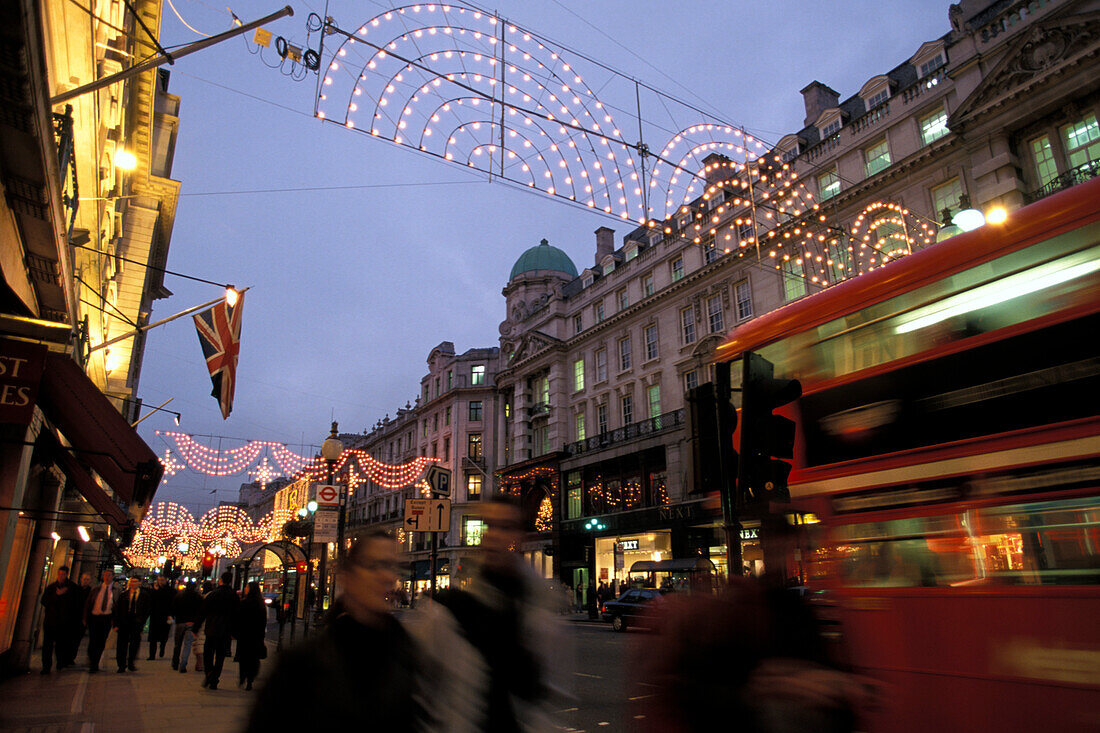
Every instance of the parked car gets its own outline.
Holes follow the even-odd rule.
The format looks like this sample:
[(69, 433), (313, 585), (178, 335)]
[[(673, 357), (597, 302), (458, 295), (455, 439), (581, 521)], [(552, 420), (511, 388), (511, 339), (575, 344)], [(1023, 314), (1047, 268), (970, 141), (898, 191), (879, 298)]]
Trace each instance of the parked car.
[(601, 619), (611, 622), (612, 629), (619, 632), (626, 631), (628, 627), (633, 625), (644, 626), (649, 625), (648, 616), (654, 612), (663, 594), (660, 590), (653, 588), (633, 588), (626, 591), (614, 600), (605, 602), (601, 608)]

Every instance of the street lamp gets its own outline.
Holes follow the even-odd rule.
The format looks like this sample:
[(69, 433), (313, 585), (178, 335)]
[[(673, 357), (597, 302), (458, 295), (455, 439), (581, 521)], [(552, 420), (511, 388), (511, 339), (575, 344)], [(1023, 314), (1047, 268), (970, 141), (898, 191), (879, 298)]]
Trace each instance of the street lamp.
[[(332, 421), (330, 436), (323, 443), (321, 447), (321, 454), (327, 465), (328, 471), (328, 484), (334, 484), (334, 478), (335, 464), (342, 454), (344, 446), (338, 437), (338, 422)], [(344, 529), (344, 492), (340, 487), (338, 502), (336, 561), (338, 566), (342, 553), (342, 549)], [(335, 575), (332, 585), (332, 595), (335, 599)], [(321, 592), (322, 599), (324, 596), (324, 588), (322, 585)], [(327, 549), (322, 557), (327, 556)], [(321, 579), (324, 583), (324, 572)]]

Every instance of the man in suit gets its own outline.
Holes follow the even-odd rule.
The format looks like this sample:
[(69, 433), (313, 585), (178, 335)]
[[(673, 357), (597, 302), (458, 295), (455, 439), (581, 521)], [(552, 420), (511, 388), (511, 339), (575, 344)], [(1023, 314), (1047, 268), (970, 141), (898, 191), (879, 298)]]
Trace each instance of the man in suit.
[(221, 575), (219, 586), (204, 598), (201, 613), (202, 618), (195, 628), (203, 627), (205, 634), (203, 667), (206, 672), (202, 686), (216, 691), (225, 657), (230, 648), (232, 626), (239, 604), (239, 597), (231, 585), (233, 575), (231, 571), (227, 571)]
[(149, 594), (142, 588), (140, 579), (131, 577), (126, 592), (117, 599), (112, 623), (117, 632), (117, 654), (118, 674), (127, 670), (136, 671), (134, 663), (140, 645), (143, 628), (149, 616), (151, 604)]
[(114, 610), (119, 596), (113, 586), (114, 577), (113, 570), (103, 569), (100, 584), (91, 589), (86, 602), (84, 613), (85, 624), (89, 631), (89, 643), (88, 648), (90, 673), (99, 672), (99, 662), (108, 636), (112, 627)]
[(42, 630), (42, 674), (48, 674), (51, 670), (53, 657), (56, 653), (58, 669), (64, 669), (71, 661), (70, 647), (75, 637), (74, 627), (78, 626), (80, 613), (76, 610), (80, 595), (77, 586), (68, 578), (69, 566), (62, 566), (58, 569), (56, 581), (45, 588), (41, 601), (44, 611)]
[(164, 657), (170, 629), (173, 601), (176, 593), (164, 576), (157, 576), (154, 587), (150, 593), (151, 609), (148, 638), (149, 644), (149, 652), (148, 661), (156, 658), (157, 647), (159, 643), (159, 656)]

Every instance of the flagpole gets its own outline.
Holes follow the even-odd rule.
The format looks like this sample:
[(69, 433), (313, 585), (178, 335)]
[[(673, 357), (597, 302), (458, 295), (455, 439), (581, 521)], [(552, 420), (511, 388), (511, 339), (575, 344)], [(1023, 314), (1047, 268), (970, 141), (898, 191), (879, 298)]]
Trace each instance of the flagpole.
[[(225, 295), (205, 303), (189, 308), (176, 314), (150, 324), (145, 325), (108, 340), (89, 349), (89, 354), (118, 342), (137, 335), (143, 332), (175, 320), (200, 310), (214, 305), (225, 300)], [(236, 290), (240, 294), (246, 292), (249, 288), (248, 287)]]

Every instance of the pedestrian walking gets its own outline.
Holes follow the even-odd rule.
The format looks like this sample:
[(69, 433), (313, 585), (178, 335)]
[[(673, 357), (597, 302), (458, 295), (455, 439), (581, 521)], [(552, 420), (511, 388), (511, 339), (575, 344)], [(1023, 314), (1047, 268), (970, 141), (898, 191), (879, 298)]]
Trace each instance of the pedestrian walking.
[(397, 543), (377, 530), (357, 540), (340, 561), (337, 574), (341, 594), (323, 631), (280, 653), (274, 670), (256, 699), (247, 729), (250, 733), (267, 733), (273, 730), (315, 730), (318, 726), (318, 711), (323, 711), (324, 727), (339, 730), (363, 729), (402, 733), (421, 730), (421, 707), (417, 704), (419, 656), (415, 644), (392, 613), (387, 597), (398, 579)]
[(88, 649), (90, 673), (98, 672), (101, 656), (112, 627), (114, 610), (118, 597), (118, 592), (114, 585), (114, 575), (112, 569), (103, 569), (101, 576), (101, 582), (89, 593), (84, 612), (85, 623), (89, 632), (89, 642)]
[(260, 667), (260, 661), (267, 657), (265, 641), (267, 622), (267, 610), (258, 582), (253, 581), (248, 584), (247, 591), (238, 608), (234, 629), (234, 635), (237, 640), (236, 651), (236, 659), (239, 665), (239, 687), (244, 685), (246, 690), (251, 690)]
[(82, 573), (77, 588), (77, 601), (75, 605), (75, 610), (77, 619), (72, 628), (73, 636), (69, 648), (70, 656), (66, 663), (70, 666), (74, 664), (80, 644), (87, 630), (87, 622), (85, 610), (87, 605), (89, 596), (92, 590), (93, 578), (90, 573)]
[(541, 731), (553, 729), (546, 706), (555, 694), (564, 693), (565, 682), (557, 676), (564, 673), (569, 656), (549, 589), (512, 550), (524, 537), (519, 507), (500, 500), (483, 504), (481, 511), (485, 526), (476, 567), (469, 589), (446, 588), (419, 618), (413, 620), (410, 629), (426, 654), (424, 688), (432, 690), (434, 719), (428, 722), (428, 729), (452, 733)]
[(157, 648), (159, 644), (159, 656), (163, 658), (168, 639), (170, 628), (172, 606), (175, 594), (169, 585), (166, 577), (160, 576), (156, 578), (154, 587), (150, 593), (150, 613), (148, 639), (149, 645), (149, 653), (148, 660), (153, 661), (157, 656)]
[(119, 673), (138, 670), (134, 664), (140, 645), (142, 633), (149, 615), (151, 603), (149, 591), (141, 587), (141, 579), (130, 577), (126, 593), (119, 597), (114, 610), (113, 625), (117, 632), (116, 645), (116, 659)]
[(200, 623), (205, 635), (203, 664), (205, 672), (202, 687), (217, 690), (225, 657), (228, 653), (232, 642), (231, 632), (240, 600), (236, 592), (230, 585), (233, 575), (231, 571), (227, 571), (221, 575), (219, 586), (204, 598)]
[(50, 674), (54, 655), (59, 670), (63, 669), (71, 663), (72, 654), (70, 650), (81, 613), (79, 589), (69, 578), (69, 566), (60, 566), (57, 571), (56, 580), (45, 588), (41, 601), (44, 608), (42, 631), (42, 674)]
[(201, 612), (202, 597), (197, 591), (193, 582), (188, 584), (174, 596), (171, 614), (175, 621), (173, 654), (172, 655), (172, 669), (182, 673), (186, 673), (192, 647), (195, 640), (194, 628)]

